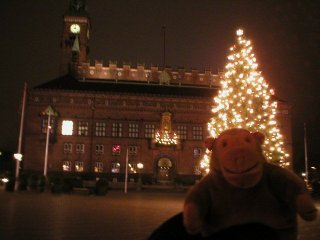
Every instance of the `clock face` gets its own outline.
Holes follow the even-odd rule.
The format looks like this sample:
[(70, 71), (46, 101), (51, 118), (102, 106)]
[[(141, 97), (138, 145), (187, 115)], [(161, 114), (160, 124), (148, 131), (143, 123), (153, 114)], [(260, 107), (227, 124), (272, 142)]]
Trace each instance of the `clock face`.
[(79, 33), (80, 31), (80, 26), (77, 24), (72, 24), (70, 27), (70, 31), (75, 34)]

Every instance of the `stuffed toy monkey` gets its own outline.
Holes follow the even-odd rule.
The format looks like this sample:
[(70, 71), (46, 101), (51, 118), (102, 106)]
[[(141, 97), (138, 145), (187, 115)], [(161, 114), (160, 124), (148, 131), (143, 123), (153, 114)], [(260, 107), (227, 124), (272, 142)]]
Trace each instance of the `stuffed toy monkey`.
[(212, 151), (212, 171), (197, 184), (190, 189), (185, 200), (183, 212), (183, 223), (186, 230), (189, 234), (200, 234), (204, 237), (211, 236), (229, 228), (250, 224), (257, 224), (268, 227), (274, 231), (274, 239), (297, 240), (297, 213), (306, 221), (313, 221), (317, 215), (317, 210), (302, 180), (292, 172), (288, 170), (267, 162), (262, 152), (261, 146), (264, 141), (264, 135), (258, 132), (252, 133), (244, 129), (234, 128), (221, 133), (217, 139), (209, 138), (205, 143), (207, 148)]

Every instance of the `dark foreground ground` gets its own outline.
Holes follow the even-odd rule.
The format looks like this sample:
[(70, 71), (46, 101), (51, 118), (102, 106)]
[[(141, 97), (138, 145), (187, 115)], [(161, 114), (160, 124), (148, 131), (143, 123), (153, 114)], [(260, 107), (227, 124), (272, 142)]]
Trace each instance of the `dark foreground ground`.
[[(48, 193), (16, 192), (12, 193), (0, 191), (0, 240), (86, 240), (84, 239), (92, 240), (111, 240), (115, 239), (120, 240), (133, 240), (146, 239), (152, 231), (164, 221), (170, 217), (181, 211), (185, 192), (128, 192), (127, 194), (117, 191), (111, 191), (105, 196), (101, 196), (77, 194), (67, 194), (55, 195)], [(315, 221), (310, 223), (299, 220), (300, 240), (320, 240), (320, 217)], [(317, 206), (320, 211), (320, 202), (317, 200)]]

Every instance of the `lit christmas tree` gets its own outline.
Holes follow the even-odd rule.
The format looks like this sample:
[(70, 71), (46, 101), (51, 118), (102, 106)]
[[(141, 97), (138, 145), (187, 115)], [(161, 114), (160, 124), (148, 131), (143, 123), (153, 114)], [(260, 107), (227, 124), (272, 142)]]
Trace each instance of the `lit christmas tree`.
[[(237, 40), (235, 45), (230, 48), (231, 53), (228, 57), (228, 61), (223, 79), (221, 81), (221, 89), (218, 94), (218, 96), (214, 98), (215, 106), (212, 110), (214, 116), (208, 124), (208, 129), (211, 136), (215, 138), (224, 130), (232, 128), (245, 128), (252, 132), (259, 131), (265, 135), (265, 141), (263, 147), (264, 154), (267, 160), (285, 167), (290, 164), (286, 160), (287, 155), (283, 148), (282, 136), (277, 126), (276, 113), (277, 103), (271, 96), (275, 94), (269, 87), (257, 69), (258, 65), (252, 49), (251, 42), (244, 37), (243, 30), (239, 29), (237, 32)], [(200, 164), (203, 169), (209, 168), (209, 162), (208, 151)]]

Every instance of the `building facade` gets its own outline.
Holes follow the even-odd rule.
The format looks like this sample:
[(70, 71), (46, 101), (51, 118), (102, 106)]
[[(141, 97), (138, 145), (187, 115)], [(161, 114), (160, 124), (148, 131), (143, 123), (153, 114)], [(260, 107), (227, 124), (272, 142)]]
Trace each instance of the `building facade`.
[[(90, 20), (82, 1), (71, 1), (70, 6), (63, 19), (61, 72), (62, 76), (36, 87), (29, 91), (28, 95), (24, 137), (24, 170), (43, 172), (45, 167), (48, 173), (101, 174), (122, 180), (126, 171), (132, 174), (140, 173), (156, 182), (170, 182), (178, 178), (191, 179), (201, 175), (200, 161), (205, 151), (203, 141), (208, 136), (207, 123), (212, 116), (213, 98), (219, 89), (219, 74), (215, 74), (210, 71), (187, 70), (153, 66), (148, 68), (143, 65), (132, 66), (127, 64), (120, 66), (115, 62), (105, 64), (98, 62), (91, 64), (87, 62), (91, 26)], [(289, 106), (284, 102), (278, 101), (278, 116), (287, 151), (291, 154), (291, 130)]]

